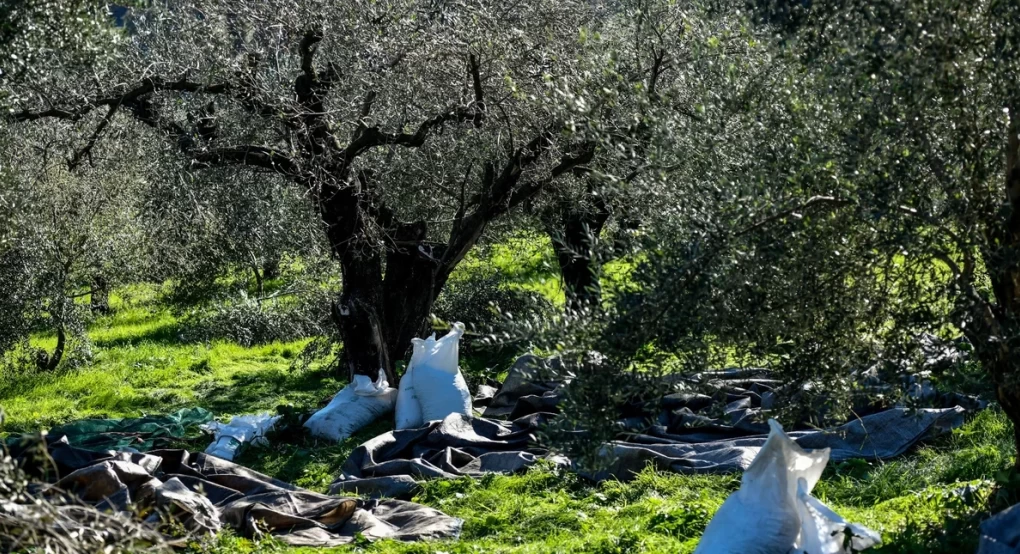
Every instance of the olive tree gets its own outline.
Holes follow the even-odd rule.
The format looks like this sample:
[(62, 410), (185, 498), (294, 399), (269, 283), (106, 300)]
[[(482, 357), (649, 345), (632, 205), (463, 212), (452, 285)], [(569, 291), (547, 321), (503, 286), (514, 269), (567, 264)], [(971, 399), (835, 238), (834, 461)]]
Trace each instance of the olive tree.
[(542, 200), (540, 210), (543, 227), (551, 238), (569, 304), (575, 308), (600, 301), (600, 265), (606, 259), (635, 251), (619, 247), (633, 240), (602, 244), (601, 235), (605, 229), (622, 238), (639, 232), (662, 214), (700, 194), (686, 178), (692, 171), (705, 171), (705, 152), (729, 141), (726, 119), (739, 117), (748, 110), (748, 99), (761, 91), (759, 80), (772, 68), (772, 59), (755, 30), (744, 27), (734, 4), (725, 2), (721, 8), (705, 2), (676, 2), (664, 0), (629, 0), (615, 3), (598, 28), (581, 30), (582, 37), (595, 51), (586, 61), (603, 97), (589, 117), (600, 146), (586, 173), (571, 186), (560, 187)]
[[(57, 332), (58, 343), (54, 353), (40, 353), (36, 362), (44, 369), (53, 369), (61, 360), (69, 331), (80, 330), (82, 317), (88, 317), (73, 299), (94, 291), (94, 280), (111, 260), (109, 247), (122, 235), (116, 231), (104, 238), (92, 232), (124, 213), (106, 199), (111, 190), (96, 188), (95, 175), (72, 176), (67, 173), (67, 165), (52, 148), (57, 143), (47, 129), (38, 129), (25, 136), (16, 136), (5, 127), (0, 134), (3, 155), (0, 159), (0, 354), (24, 340), (31, 331), (45, 329)], [(102, 5), (85, 1), (26, 0), (0, 3), (0, 102), (18, 103), (17, 91), (23, 86), (47, 87), (60, 78), (42, 69), (51, 64), (87, 67), (107, 61), (106, 52), (116, 39)], [(105, 305), (103, 294), (93, 295), (94, 307), (102, 311)]]
[[(189, 305), (211, 299), (220, 288), (217, 280), (228, 275), (238, 276), (235, 285), (246, 292), (253, 283), (255, 302), (267, 296), (282, 294), (282, 290), (267, 292), (265, 282), (280, 277), (283, 261), (300, 259), (302, 268), (316, 267), (325, 255), (324, 236), (318, 226), (320, 221), (305, 198), (288, 182), (273, 174), (239, 175), (232, 171), (211, 170), (200, 173), (181, 173), (174, 179), (159, 179), (143, 190), (144, 206), (141, 216), (150, 253), (151, 277), (157, 280), (171, 280), (174, 284), (171, 298)], [(184, 179), (188, 186), (179, 185)]]
[[(91, 169), (69, 172), (66, 163), (43, 145), (55, 143), (51, 133), (62, 136), (65, 130), (40, 127), (32, 135), (22, 134), (15, 140), (7, 140), (0, 164), (12, 168), (7, 175), (6, 195), (19, 205), (18, 217), (8, 222), (12, 229), (0, 258), (0, 274), (7, 320), (3, 327), (5, 339), (0, 346), (5, 350), (32, 330), (48, 330), (56, 333), (57, 343), (54, 352), (38, 356), (37, 363), (41, 369), (53, 370), (60, 363), (71, 335), (84, 340), (84, 324), (91, 316), (89, 312), (104, 313), (109, 310), (108, 299), (109, 287), (116, 282), (138, 277), (144, 264), (143, 236), (138, 220), (143, 180), (129, 160), (107, 164), (105, 170)], [(121, 149), (117, 155), (128, 154)]]
[[(805, 68), (804, 84), (822, 90), (819, 117), (833, 131), (832, 152), (837, 179), (854, 183), (851, 189), (834, 197), (833, 206), (870, 214), (886, 229), (884, 240), (901, 246), (902, 257), (942, 267), (946, 278), (936, 280), (938, 296), (950, 306), (946, 320), (970, 341), (979, 362), (993, 383), (999, 403), (1014, 424), (1020, 444), (1020, 368), (1016, 348), (1020, 319), (1020, 259), (1016, 254), (1020, 241), (1020, 88), (1020, 5), (992, 0), (963, 4), (939, 0), (901, 2), (851, 2), (811, 8), (796, 32), (796, 55)], [(938, 302), (928, 304), (938, 314)]]
[(343, 292), (334, 309), (352, 371), (370, 374), (382, 366), (394, 383), (393, 362), (404, 355), (411, 337), (420, 332), (434, 300), (453, 270), (493, 220), (521, 205), (591, 158), (593, 147), (574, 123), (574, 114), (589, 109), (583, 94), (573, 92), (576, 66), (583, 49), (576, 31), (596, 15), (599, 6), (586, 2), (470, 3), (398, 0), (370, 3), (335, 3), (281, 0), (157, 4), (125, 14), (127, 33), (112, 60), (95, 68), (39, 68), (61, 81), (46, 91), (30, 86), (12, 87), (9, 121), (25, 124), (54, 118), (90, 127), (69, 158), (84, 159), (109, 129), (127, 124), (150, 128), (147, 140), (177, 151), (180, 164), (192, 171), (229, 167), (243, 176), (267, 171), (285, 177), (309, 197), (319, 215), (330, 249), (342, 267)]

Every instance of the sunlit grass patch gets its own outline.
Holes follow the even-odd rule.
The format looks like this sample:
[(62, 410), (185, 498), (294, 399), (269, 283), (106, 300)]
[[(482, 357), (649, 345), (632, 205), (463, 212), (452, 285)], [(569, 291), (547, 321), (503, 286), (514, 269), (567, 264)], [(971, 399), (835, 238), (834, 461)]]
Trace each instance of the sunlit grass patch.
[[(201, 405), (223, 415), (273, 409), (280, 404), (312, 405), (339, 389), (339, 382), (316, 368), (296, 370), (294, 360), (307, 344), (307, 339), (283, 343), (279, 342), (247, 348), (230, 342), (186, 343), (178, 340), (176, 319), (165, 308), (152, 304), (155, 295), (145, 296), (146, 302), (122, 293), (113, 303), (119, 307), (112, 316), (100, 318), (89, 327), (89, 334), (94, 346), (94, 356), (87, 365), (51, 372), (26, 373), (6, 382), (0, 393), (0, 403), (5, 413), (5, 431), (24, 431), (48, 427), (74, 419), (93, 417), (133, 417), (151, 413), (163, 413), (188, 405)], [(55, 338), (42, 336), (33, 338), (33, 346), (52, 349)]]

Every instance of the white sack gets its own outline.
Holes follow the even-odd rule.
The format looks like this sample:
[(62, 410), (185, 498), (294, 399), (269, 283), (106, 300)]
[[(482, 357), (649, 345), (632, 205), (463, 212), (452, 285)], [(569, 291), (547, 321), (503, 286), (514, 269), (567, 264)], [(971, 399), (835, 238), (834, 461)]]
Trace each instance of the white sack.
[(425, 353), (425, 341), (418, 339), (412, 339), (413, 350), (412, 356), (406, 370), (399, 383), (395, 412), (395, 426), (397, 430), (420, 428), (424, 424), (420, 402), (416, 396), (413, 384), (413, 370), (416, 363), (421, 363)]
[(464, 324), (454, 322), (452, 331), (437, 341), (434, 334), (428, 339), (412, 339), (416, 352), (419, 346), (423, 349), (420, 362), (413, 362), (413, 387), (421, 409), (423, 422), (442, 420), (451, 414), (472, 415), (472, 401), (470, 392), (459, 368), (459, 341), (464, 332)]
[(311, 416), (303, 425), (310, 430), (312, 435), (336, 441), (342, 441), (375, 420), (393, 410), (397, 396), (397, 390), (389, 386), (384, 370), (380, 369), (375, 383), (370, 377), (362, 375), (354, 375), (354, 381), (346, 386), (332, 399), (328, 405)]
[(874, 532), (858, 525), (849, 525), (837, 514), (810, 495), (829, 459), (829, 449), (805, 451), (784, 433), (781, 426), (775, 420), (769, 420), (770, 433), (766, 442), (743, 475), (740, 489), (729, 496), (708, 525), (694, 554), (849, 554), (843, 549), (844, 533), (853, 534), (852, 545), (856, 551), (880, 544), (880, 537)]
[(261, 413), (259, 414), (234, 416), (228, 424), (214, 421), (200, 426), (204, 429), (214, 433), (214, 440), (205, 451), (205, 453), (230, 461), (234, 458), (243, 444), (248, 443), (259, 445), (269, 444), (265, 436), (282, 416), (274, 416), (269, 413)]

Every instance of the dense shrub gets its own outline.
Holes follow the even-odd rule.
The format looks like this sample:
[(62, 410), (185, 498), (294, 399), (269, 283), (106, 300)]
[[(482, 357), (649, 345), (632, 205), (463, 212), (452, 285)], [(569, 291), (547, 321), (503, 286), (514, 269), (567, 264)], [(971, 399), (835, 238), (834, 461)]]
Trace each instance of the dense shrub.
[(287, 341), (330, 333), (329, 302), (318, 293), (307, 297), (283, 301), (279, 300), (261, 301), (244, 296), (234, 301), (217, 303), (205, 309), (194, 309), (183, 316), (181, 335), (186, 341), (207, 341), (217, 339), (228, 339), (245, 346), (280, 341)]
[(463, 279), (450, 282), (436, 301), (433, 308), (434, 318), (447, 322), (458, 321), (465, 323), (468, 329), (479, 332), (486, 332), (498, 327), (504, 314), (547, 313), (554, 309), (552, 304), (539, 293), (511, 286), (505, 277), (495, 273), (477, 272)]

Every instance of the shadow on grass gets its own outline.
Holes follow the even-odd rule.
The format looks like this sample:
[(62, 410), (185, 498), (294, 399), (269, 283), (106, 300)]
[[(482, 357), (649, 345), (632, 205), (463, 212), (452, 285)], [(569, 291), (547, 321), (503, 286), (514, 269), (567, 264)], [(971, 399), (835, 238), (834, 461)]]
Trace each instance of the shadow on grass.
[[(339, 390), (329, 368), (295, 371), (282, 369), (240, 373), (233, 376), (230, 382), (225, 383), (221, 382), (214, 383), (199, 394), (197, 403), (217, 414), (251, 412), (256, 405), (260, 409), (272, 409), (276, 407), (268, 404), (286, 395), (306, 395), (313, 398), (313, 404), (329, 398)], [(311, 409), (317, 406), (306, 406)]]
[(97, 338), (92, 341), (95, 346), (103, 348), (113, 348), (131, 346), (146, 342), (166, 345), (179, 346), (186, 343), (182, 334), (182, 327), (177, 323), (166, 323), (161, 325), (155, 326), (143, 332), (127, 336), (123, 336), (111, 338)]
[(341, 467), (355, 448), (368, 440), (393, 429), (392, 418), (384, 417), (363, 429), (345, 441), (335, 443), (310, 436), (306, 430), (295, 422), (268, 435), (270, 445), (262, 447), (251, 447), (243, 451), (236, 462), (257, 471), (296, 485), (320, 492), (326, 492), (329, 486), (340, 473)]
[(989, 517), (990, 513), (979, 511), (961, 514), (951, 514), (939, 525), (920, 525), (908, 522), (907, 526), (888, 544), (874, 550), (875, 554), (954, 554), (966, 552), (976, 552), (980, 522)]

